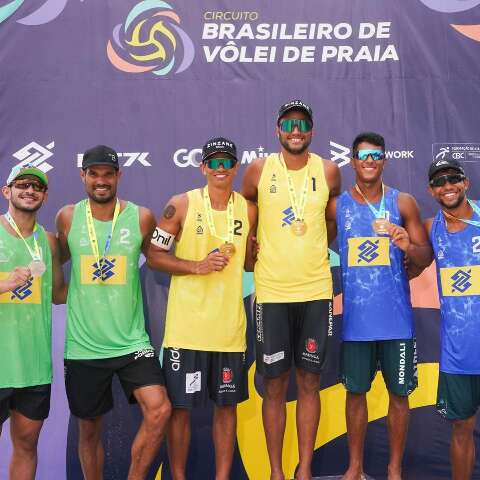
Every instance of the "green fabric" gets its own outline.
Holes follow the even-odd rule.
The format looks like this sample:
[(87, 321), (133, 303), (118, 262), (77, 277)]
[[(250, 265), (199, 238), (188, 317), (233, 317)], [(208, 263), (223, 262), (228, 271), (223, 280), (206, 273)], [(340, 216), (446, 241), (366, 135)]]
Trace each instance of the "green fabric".
[[(39, 224), (38, 229), (38, 243), (46, 269), (45, 273), (40, 277), (10, 292), (0, 295), (0, 388), (18, 388), (52, 383), (51, 342), (52, 265), (50, 248), (47, 235), (44, 229)], [(15, 237), (6, 231), (5, 227), (0, 226), (0, 269), (3, 279), (17, 266), (26, 266), (33, 260), (21, 238)], [(33, 235), (25, 239), (33, 251), (34, 249)]]
[(368, 392), (378, 369), (381, 369), (387, 389), (392, 393), (399, 396), (408, 396), (417, 386), (417, 371), (416, 344), (414, 339), (405, 339), (401, 340), (365, 341), (344, 341), (341, 346), (340, 370), (341, 374), (341, 381), (349, 392), (358, 394)]
[(458, 420), (467, 419), (475, 415), (480, 405), (480, 375), (454, 374), (444, 372), (440, 372), (438, 386), (436, 407), (440, 414), (450, 420)]
[[(71, 227), (68, 238), (72, 261), (71, 275), (67, 303), (67, 314), (68, 318), (65, 351), (65, 359), (94, 359), (118, 357), (146, 348), (151, 348), (149, 338), (145, 330), (142, 295), (139, 274), (139, 257), (141, 252), (142, 236), (140, 231), (138, 207), (129, 202), (119, 216), (114, 231), (108, 258), (111, 263), (107, 265), (108, 277), (106, 281), (99, 280), (92, 267), (95, 262), (88, 234), (85, 212), (85, 204), (83, 200), (75, 206)], [(100, 255), (103, 255), (105, 243), (111, 228), (111, 221), (105, 222), (94, 219), (94, 225), (99, 245)], [(81, 279), (81, 265), (85, 278)]]

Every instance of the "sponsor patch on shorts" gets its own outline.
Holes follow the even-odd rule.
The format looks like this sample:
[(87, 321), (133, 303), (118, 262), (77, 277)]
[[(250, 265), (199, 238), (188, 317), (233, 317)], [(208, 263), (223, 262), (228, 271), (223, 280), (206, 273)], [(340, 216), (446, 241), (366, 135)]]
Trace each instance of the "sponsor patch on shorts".
[(186, 393), (191, 393), (200, 392), (201, 390), (201, 371), (195, 371), (197, 372), (190, 373), (186, 373)]
[(280, 351), (270, 355), (263, 354), (263, 359), (264, 363), (268, 364), (272, 364), (279, 361), (284, 359), (285, 357), (285, 353), (284, 351)]

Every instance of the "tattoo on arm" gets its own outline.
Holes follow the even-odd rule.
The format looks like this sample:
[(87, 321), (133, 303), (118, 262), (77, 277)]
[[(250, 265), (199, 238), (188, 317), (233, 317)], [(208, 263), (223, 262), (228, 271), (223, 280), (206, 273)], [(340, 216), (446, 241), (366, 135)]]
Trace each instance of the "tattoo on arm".
[(174, 216), (176, 212), (176, 208), (172, 205), (170, 204), (165, 207), (163, 214), (164, 218), (169, 219), (170, 219)]

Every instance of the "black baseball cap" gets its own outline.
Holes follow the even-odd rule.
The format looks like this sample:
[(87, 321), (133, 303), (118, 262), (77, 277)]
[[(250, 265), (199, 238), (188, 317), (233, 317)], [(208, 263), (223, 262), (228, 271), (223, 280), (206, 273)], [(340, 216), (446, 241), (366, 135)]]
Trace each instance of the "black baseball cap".
[(224, 153), (237, 160), (237, 153), (235, 144), (231, 141), (225, 138), (220, 137), (209, 139), (202, 149), (202, 162), (204, 162), (210, 157), (215, 154), (220, 153)]
[(452, 169), (465, 176), (465, 172), (463, 166), (455, 159), (446, 155), (445, 157), (439, 159), (435, 159), (431, 164), (428, 171), (428, 177), (429, 181), (439, 172), (445, 170)]
[(82, 167), (83, 170), (95, 165), (100, 165), (113, 166), (117, 170), (119, 170), (118, 156), (116, 151), (109, 147), (104, 145), (98, 145), (88, 150), (83, 154)]
[(287, 112), (295, 110), (304, 112), (309, 118), (313, 124), (313, 112), (311, 107), (307, 104), (301, 100), (293, 100), (286, 103), (280, 107), (278, 114), (277, 121), (277, 126), (280, 120)]

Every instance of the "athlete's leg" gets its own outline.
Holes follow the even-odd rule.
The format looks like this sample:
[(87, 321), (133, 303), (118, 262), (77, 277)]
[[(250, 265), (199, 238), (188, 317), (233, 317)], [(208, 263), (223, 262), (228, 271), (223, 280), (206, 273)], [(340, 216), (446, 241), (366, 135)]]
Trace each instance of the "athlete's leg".
[(37, 464), (37, 447), (39, 435), (43, 424), (43, 420), (32, 420), (12, 409), (10, 417), (10, 428), (13, 450), (9, 473), (10, 480), (34, 480)]
[(401, 480), (402, 461), (407, 437), (410, 410), (407, 396), (399, 396), (389, 392), (389, 407), (386, 421), (388, 430), (390, 453), (390, 458), (388, 468), (388, 480)]
[(316, 436), (320, 417), (320, 398), (319, 394), (320, 384), (320, 375), (316, 374), (297, 368), (296, 371), (297, 395), (296, 420), (299, 452), (299, 464), (296, 476), (297, 480), (311, 480), (311, 465)]
[(215, 449), (216, 471), (216, 480), (228, 480), (230, 477), (230, 473), (233, 457), (236, 435), (236, 405), (220, 406), (216, 405), (214, 410), (213, 427), (213, 438)]
[(275, 378), (264, 377), (264, 394), (262, 406), (262, 415), (271, 470), (271, 480), (284, 480), (282, 465), (282, 449), (286, 423), (286, 399), (289, 377), (288, 371)]
[(343, 480), (358, 480), (362, 477), (363, 473), (364, 443), (368, 422), (368, 413), (365, 393), (358, 393), (347, 392), (346, 401), (346, 419), (349, 455), (349, 467), (347, 471), (343, 476)]
[(186, 465), (188, 454), (191, 433), (190, 426), (190, 410), (185, 408), (173, 408), (169, 423), (167, 432), (168, 444), (168, 452), (171, 474), (173, 480), (186, 480)]
[(104, 451), (102, 443), (102, 416), (86, 419), (79, 419), (79, 442), (78, 451), (83, 474), (85, 480), (103, 480), (104, 455)]
[(452, 468), (452, 476), (453, 480), (467, 480), (471, 479), (475, 460), (475, 446), (473, 434), (476, 422), (476, 415), (469, 418), (460, 420), (456, 420), (452, 422), (452, 431), (450, 453)]
[(160, 446), (171, 411), (170, 403), (166, 393), (165, 387), (158, 385), (150, 385), (135, 389), (133, 393), (142, 411), (143, 419), (132, 445), (131, 452), (131, 463), (128, 476), (128, 480), (143, 480), (146, 476), (156, 453)]

